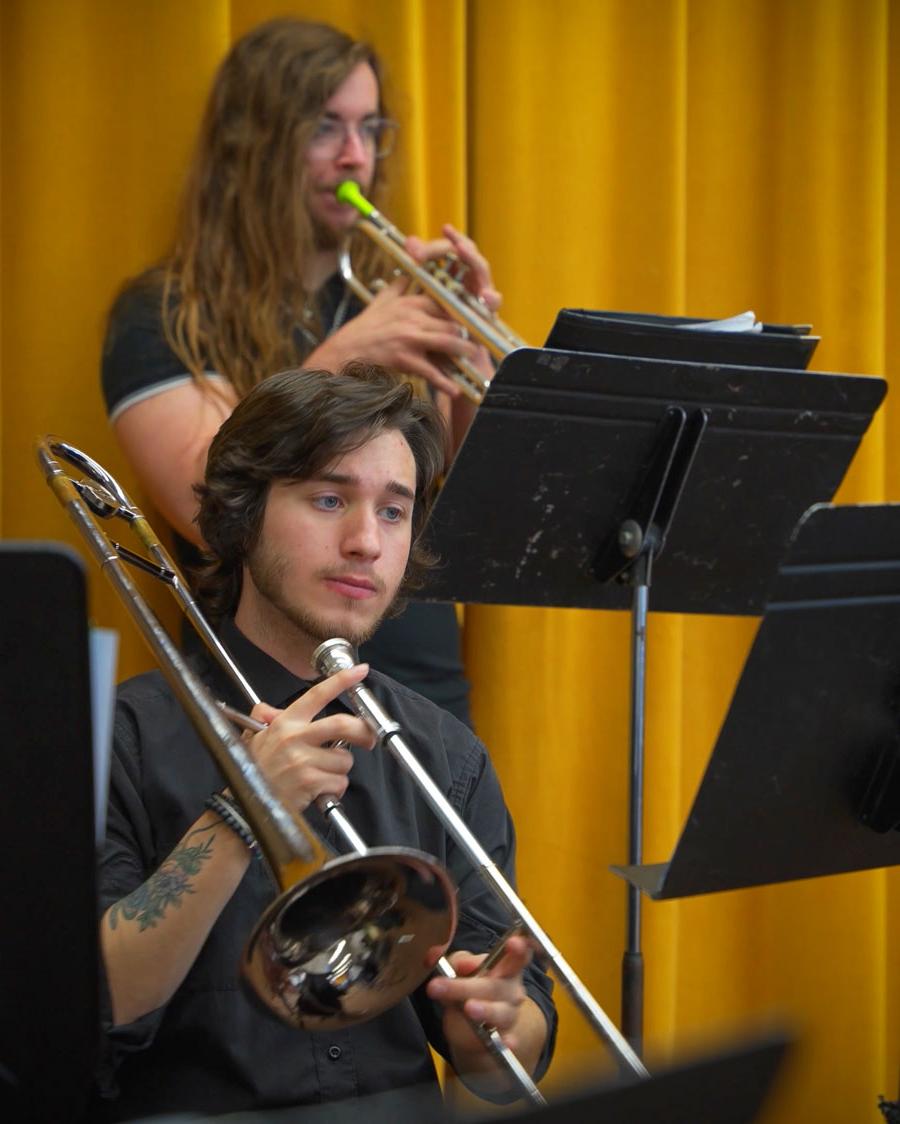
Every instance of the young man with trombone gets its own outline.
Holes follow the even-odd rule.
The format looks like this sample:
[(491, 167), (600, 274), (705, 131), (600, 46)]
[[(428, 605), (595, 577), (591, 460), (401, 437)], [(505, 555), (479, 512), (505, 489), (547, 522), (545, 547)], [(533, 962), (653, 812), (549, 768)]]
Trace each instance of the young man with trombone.
[[(511, 936), (486, 972), (478, 973), (484, 954), (500, 942), (510, 920), (420, 795), (375, 742), (369, 727), (339, 699), (362, 680), (423, 757), (425, 767), (499, 868), (514, 877), (514, 830), (486, 751), (468, 728), (420, 696), (361, 664), (316, 682), (315, 649), (335, 635), (360, 644), (430, 563), (420, 537), (442, 462), (442, 425), (433, 407), (379, 368), (359, 366), (339, 374), (291, 371), (266, 379), (239, 404), (213, 441), (200, 496), (199, 526), (212, 554), (204, 579), (225, 645), (264, 702), (253, 708), (258, 732), (245, 735), (252, 760), (280, 805), (303, 811), (325, 839), (341, 848), (325, 802), (339, 800), (367, 845), (415, 848), (414, 868), (423, 871), (427, 852), (447, 867), (458, 888), (458, 923), (449, 958), (458, 978), (434, 978), (370, 1022), (311, 1033), (286, 1027), (256, 1007), (237, 985), (242, 945), (274, 892), (265, 864), (253, 858), (254, 838), (271, 825), (254, 823), (246, 806), (234, 806), (223, 775), (158, 672), (139, 677), (120, 689), (107, 837), (101, 868), (101, 937), (110, 1002), (105, 1075), (107, 1120), (177, 1110), (219, 1112), (248, 1107), (312, 1103), (423, 1085), (438, 1094), (427, 1042), (439, 1049), (478, 1092), (502, 1096), (506, 1083), (472, 1026), (495, 1027), (527, 1070), (539, 1075), (548, 1065), (556, 1025), (549, 984), (521, 936)], [(299, 1025), (315, 1025), (354, 972), (364, 975), (384, 961), (384, 941), (366, 932), (371, 944), (360, 966), (323, 970), (324, 983), (307, 992)], [(198, 670), (213, 695), (236, 707), (242, 701), (221, 668), (202, 662)], [(267, 1004), (278, 1010), (288, 986), (266, 961)], [(354, 942), (326, 934), (321, 947), (342, 950)], [(307, 927), (311, 909), (303, 899), (293, 921)], [(422, 975), (443, 949), (430, 948)]]
[[(459, 434), (473, 407), (448, 372), (452, 360), (468, 360), (488, 378), (492, 368), (485, 352), (427, 294), (409, 292), (406, 279), (391, 279), (365, 307), (338, 274), (338, 252), (360, 217), (352, 205), (337, 201), (336, 188), (349, 180), (377, 201), (382, 193), (383, 167), (397, 129), (384, 104), (381, 63), (371, 47), (325, 25), (283, 18), (256, 27), (235, 43), (215, 77), (190, 170), (173, 250), (160, 265), (126, 287), (112, 309), (103, 360), (103, 389), (114, 430), (142, 485), (182, 540), (181, 558), (190, 561), (187, 543), (201, 546), (193, 485), (200, 481), (210, 440), (238, 401), (263, 379), (292, 365), (334, 371), (359, 358), (422, 380), (454, 417)], [(374, 664), (470, 723), (455, 612), (450, 605), (415, 605), (375, 636), (363, 654)], [(472, 241), (448, 226), (437, 241), (407, 240), (407, 249), (418, 262), (438, 258), (452, 249), (466, 273), (461, 283), (488, 313), (501, 303), (487, 263)], [(363, 245), (363, 268), (373, 247)]]

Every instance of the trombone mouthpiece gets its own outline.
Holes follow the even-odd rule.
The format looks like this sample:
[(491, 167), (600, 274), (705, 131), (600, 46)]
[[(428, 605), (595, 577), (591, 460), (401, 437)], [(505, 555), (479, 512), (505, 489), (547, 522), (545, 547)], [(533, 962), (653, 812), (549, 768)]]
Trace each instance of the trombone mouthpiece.
[(366, 218), (376, 210), (373, 204), (368, 201), (362, 193), (358, 184), (352, 180), (348, 180), (341, 183), (336, 189), (335, 194), (339, 202), (355, 207)]
[(347, 640), (340, 638), (332, 638), (319, 645), (313, 653), (313, 663), (317, 670), (324, 676), (330, 676), (339, 671), (354, 667), (357, 662), (355, 651)]

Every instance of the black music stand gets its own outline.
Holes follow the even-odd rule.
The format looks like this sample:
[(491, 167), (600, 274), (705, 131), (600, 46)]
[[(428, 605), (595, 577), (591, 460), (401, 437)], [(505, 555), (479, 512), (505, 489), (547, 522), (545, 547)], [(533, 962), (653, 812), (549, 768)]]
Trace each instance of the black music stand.
[(628, 610), (632, 599), (627, 585), (597, 580), (597, 557), (617, 543), (621, 526), (630, 516), (655, 451), (669, 438), (666, 419), (669, 407), (682, 408), (689, 422), (704, 410), (709, 418), (691, 472), (691, 482), (667, 537), (665, 555), (653, 577), (653, 610), (758, 615), (764, 611), (768, 589), (798, 519), (809, 506), (832, 498), (887, 388), (884, 379), (775, 369), (732, 367), (521, 348), (503, 361), (458, 453), (430, 518), (431, 542), (443, 559), (422, 594), (428, 600)]
[[(797, 521), (808, 506), (833, 496), (887, 387), (883, 379), (788, 370), (529, 349), (521, 349), (505, 358), (458, 454), (430, 519), (431, 544), (446, 562), (431, 578), (423, 596), (437, 600), (632, 610), (632, 712), (629, 865), (641, 864), (646, 619), (652, 580), (654, 609), (665, 611), (742, 614), (762, 613), (770, 583)], [(642, 1035), (642, 974), (639, 891), (628, 887), (628, 945), (623, 958), (623, 1032), (639, 1053)]]
[(763, 323), (760, 331), (724, 331), (705, 328), (712, 318), (704, 318), (610, 311), (601, 311), (565, 308), (559, 312), (544, 346), (557, 350), (588, 352), (592, 354), (611, 354), (707, 363), (790, 369), (806, 369), (820, 338), (811, 334), (809, 325), (783, 325)]
[(0, 720), (5, 748), (0, 786), (4, 798), (0, 826), (0, 899), (4, 904), (4, 920), (0, 930), (0, 1118), (19, 1121), (78, 1121), (84, 1112), (99, 1052), (98, 965), (92, 753), (87, 619), (83, 567), (75, 554), (59, 544), (0, 543), (0, 659), (4, 680), (0, 701)]
[(782, 567), (711, 758), (670, 863), (612, 868), (655, 900), (900, 864), (900, 505), (820, 506), (812, 508), (801, 522)]

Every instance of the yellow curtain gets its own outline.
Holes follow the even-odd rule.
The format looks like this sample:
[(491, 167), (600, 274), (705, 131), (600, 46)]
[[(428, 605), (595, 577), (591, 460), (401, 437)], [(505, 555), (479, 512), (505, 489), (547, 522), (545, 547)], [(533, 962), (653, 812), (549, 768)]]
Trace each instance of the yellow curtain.
[[(822, 337), (816, 368), (895, 376), (900, 284), (900, 122), (898, 6), (888, 0), (314, 0), (290, 3), (254, 0), (6, 0), (0, 7), (2, 126), (0, 533), (9, 538), (77, 539), (32, 467), (31, 439), (51, 429), (82, 445), (134, 485), (104, 421), (97, 376), (104, 312), (119, 282), (165, 251), (181, 176), (213, 69), (231, 41), (254, 23), (285, 12), (330, 21), (372, 41), (386, 59), (391, 110), (403, 123), (403, 144), (392, 174), (392, 216), (406, 229), (433, 234), (443, 219), (466, 225), (490, 257), (514, 327), (539, 344), (561, 305), (721, 316), (748, 308), (769, 321), (811, 321)], [(900, 1058), (900, 874), (889, 870), (644, 906), (648, 1063), (652, 1066), (700, 1043), (712, 1044), (777, 1015), (794, 1026), (800, 1042), (766, 1122), (877, 1120), (876, 1094), (897, 1095)], [(518, 823), (523, 894), (608, 1011), (618, 1018), (620, 958), (624, 942), (624, 887), (607, 869), (626, 854), (629, 623), (625, 614), (471, 606), (466, 612), (465, 647), (479, 731), (490, 746)], [(670, 856), (755, 632), (753, 621), (654, 615), (650, 630), (645, 858), (660, 862)], [(863, 443), (838, 498), (848, 502), (896, 500), (900, 491), (900, 417), (890, 396)], [(552, 1087), (610, 1070), (610, 1063), (565, 1001)], [(139, 642), (98, 577), (91, 575), (93, 618), (123, 631), (123, 675), (147, 666)]]

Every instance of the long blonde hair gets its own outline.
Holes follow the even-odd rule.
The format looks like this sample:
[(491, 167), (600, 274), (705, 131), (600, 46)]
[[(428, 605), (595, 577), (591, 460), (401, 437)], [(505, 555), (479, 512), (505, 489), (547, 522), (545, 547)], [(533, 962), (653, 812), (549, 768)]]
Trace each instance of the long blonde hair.
[[(315, 307), (302, 281), (302, 267), (314, 247), (314, 233), (305, 202), (305, 151), (324, 105), (359, 62), (371, 65), (381, 88), (381, 66), (372, 48), (325, 24), (281, 18), (256, 27), (235, 44), (218, 70), (208, 101), (185, 190), (174, 250), (163, 270), (162, 319), (167, 341), (198, 382), (209, 369), (226, 376), (241, 397), (266, 376), (302, 361), (296, 326), (301, 309)], [(373, 194), (379, 188), (377, 167)]]

